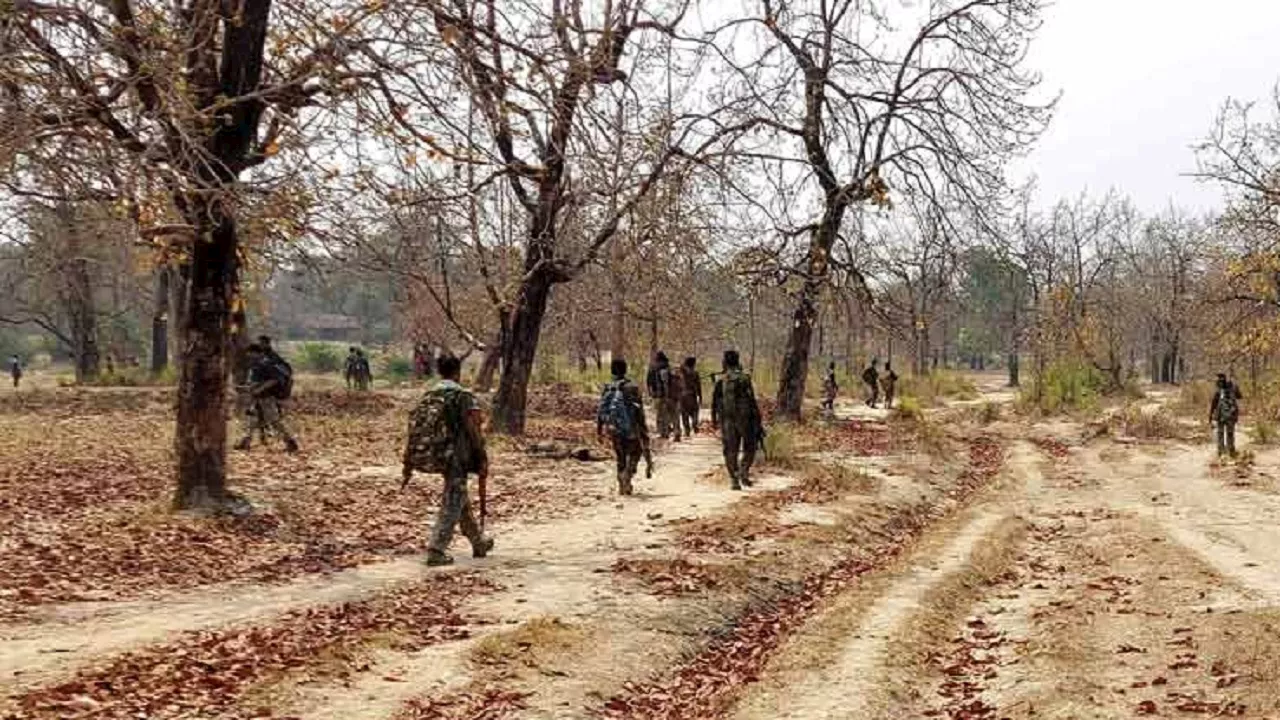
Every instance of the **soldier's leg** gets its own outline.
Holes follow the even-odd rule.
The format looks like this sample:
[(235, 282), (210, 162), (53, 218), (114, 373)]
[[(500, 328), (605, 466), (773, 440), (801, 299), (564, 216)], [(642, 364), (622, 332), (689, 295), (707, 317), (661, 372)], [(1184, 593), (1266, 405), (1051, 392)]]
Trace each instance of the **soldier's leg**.
[(738, 455), (742, 439), (735, 429), (725, 424), (722, 428), (722, 440), (723, 452), (726, 468), (730, 476), (732, 489), (741, 490), (741, 485), (739, 480), (740, 474)]
[(675, 441), (677, 442), (681, 441), (683, 433), (682, 430), (682, 421), (680, 415), (680, 408), (679, 401), (673, 400), (668, 400), (670, 420)]
[(740, 475), (739, 480), (742, 485), (749, 487), (753, 484), (749, 476), (756, 455), (758, 443), (754, 437), (743, 438), (743, 444), (742, 455), (740, 465)]
[(630, 447), (624, 438), (614, 435), (612, 438), (613, 449), (615, 453), (616, 463), (616, 477), (619, 493), (624, 494), (629, 483), (628, 474)]
[(261, 401), (264, 425), (283, 438), (287, 452), (295, 452), (298, 448), (297, 441), (285, 424), (283, 409), (278, 400), (271, 398)]
[(428, 547), (428, 561), (444, 561), (447, 557), (447, 550), (452, 540), (455, 529), (467, 504), (466, 476), (452, 477), (446, 475), (442, 497)]
[(242, 418), (242, 436), (233, 447), (238, 450), (249, 450), (251, 446), (252, 436), (255, 431), (262, 432), (259, 426), (260, 416), (256, 408), (256, 403), (250, 402), (245, 408)]
[(485, 558), (494, 545), (492, 538), (485, 537), (477, 521), (471, 504), (465, 476), (462, 481), (463, 493), (463, 506), (459, 518), (459, 528), (465, 537), (467, 537), (471, 545), (473, 557), (478, 558)]
[(639, 464), (644, 452), (642, 442), (638, 437), (628, 442), (626, 450), (626, 479), (625, 494), (630, 495), (633, 491), (633, 481), (637, 473)]
[(1225, 423), (1226, 427), (1226, 441), (1227, 451), (1230, 456), (1235, 457), (1237, 453), (1235, 442), (1235, 437), (1236, 421)]
[(1215, 435), (1218, 455), (1222, 456), (1226, 454), (1226, 423), (1219, 421), (1216, 424), (1216, 430)]

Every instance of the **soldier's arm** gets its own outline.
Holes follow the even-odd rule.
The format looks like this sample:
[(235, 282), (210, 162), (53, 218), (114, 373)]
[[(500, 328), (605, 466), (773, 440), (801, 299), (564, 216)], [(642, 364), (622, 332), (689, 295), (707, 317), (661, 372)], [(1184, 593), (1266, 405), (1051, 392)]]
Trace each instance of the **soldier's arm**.
[(623, 390), (624, 398), (628, 404), (634, 408), (636, 420), (641, 437), (647, 439), (648, 435), (647, 423), (643, 400), (639, 387), (633, 384), (628, 384)]
[(712, 421), (714, 426), (718, 426), (720, 423), (723, 401), (723, 386), (722, 381), (716, 381), (713, 388), (712, 411)]
[(1215, 392), (1212, 399), (1209, 413), (1211, 422), (1216, 416), (1217, 409), (1219, 404), (1219, 393)]

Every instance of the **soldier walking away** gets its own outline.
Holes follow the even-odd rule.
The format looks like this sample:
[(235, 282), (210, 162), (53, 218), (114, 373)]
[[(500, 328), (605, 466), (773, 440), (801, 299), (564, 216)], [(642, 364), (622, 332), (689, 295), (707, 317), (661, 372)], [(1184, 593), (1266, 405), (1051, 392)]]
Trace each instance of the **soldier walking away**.
[(899, 376), (891, 369), (891, 361), (886, 361), (884, 369), (885, 373), (881, 379), (881, 383), (886, 409), (892, 409), (896, 391), (896, 384)]
[(249, 367), (246, 390), (250, 398), (246, 408), (245, 433), (239, 442), (235, 444), (236, 449), (246, 451), (250, 449), (253, 434), (256, 430), (264, 443), (268, 430), (283, 438), (286, 452), (296, 453), (299, 448), (296, 440), (284, 423), (282, 403), (291, 396), (292, 374), (287, 362), (277, 355), (270, 355), (260, 344), (254, 343), (247, 348)]
[(680, 386), (679, 411), (680, 419), (685, 435), (689, 437), (697, 433), (700, 417), (701, 404), (703, 400), (701, 378), (696, 366), (696, 357), (686, 357), (679, 372)]
[[(441, 380), (425, 394), (410, 415), (408, 435), (403, 457), (402, 488), (408, 484), (414, 471), (441, 474), (444, 480), (443, 495), (428, 547), (426, 562), (428, 566), (450, 565), (454, 560), (447, 552), (456, 528), (460, 528), (471, 544), (473, 558), (484, 558), (494, 547), (493, 539), (484, 535), (483, 523), (486, 515), (486, 486), (489, 470), (480, 410), (473, 393), (459, 383), (461, 361), (450, 355), (441, 355), (436, 366)], [(478, 523), (472, 510), (467, 483), (468, 473), (477, 473), (480, 499), (480, 519)]]
[(13, 386), (15, 389), (19, 387), (23, 372), (21, 363), (19, 357), (15, 354), (9, 359), (10, 372)]
[(652, 476), (652, 459), (645, 415), (639, 387), (627, 377), (628, 365), (624, 359), (616, 358), (611, 361), (612, 381), (604, 386), (597, 412), (597, 437), (609, 432), (616, 459), (618, 489), (619, 495), (631, 495), (633, 491), (633, 480), (642, 456), (646, 459), (648, 477)]
[(870, 364), (863, 373), (862, 378), (868, 389), (867, 405), (876, 409), (879, 398), (880, 389), (879, 384), (878, 359), (873, 358)]
[(353, 345), (349, 350), (345, 363), (344, 370), (344, 377), (348, 390), (353, 389), (358, 382), (359, 374), (359, 358), (357, 349)]
[(749, 475), (757, 449), (764, 436), (761, 414), (755, 396), (750, 376), (742, 370), (738, 351), (726, 350), (723, 359), (723, 372), (715, 383), (712, 402), (713, 426), (720, 430), (725, 464), (730, 476), (732, 489), (739, 490), (752, 485)]
[(1211, 424), (1216, 423), (1216, 431), (1217, 447), (1219, 456), (1229, 455), (1233, 459), (1236, 455), (1235, 432), (1240, 410), (1239, 405), (1242, 395), (1237, 385), (1224, 374), (1218, 374), (1215, 393), (1211, 402), (1210, 415)]
[(369, 390), (372, 382), (372, 376), (370, 364), (367, 354), (361, 349), (357, 348), (356, 352), (357, 354), (357, 385), (358, 389), (365, 391)]
[(664, 352), (660, 351), (655, 356), (655, 363), (649, 372), (646, 381), (650, 395), (654, 399), (657, 416), (658, 435), (665, 440), (673, 436), (676, 442), (681, 441), (681, 432), (677, 408), (679, 393), (678, 381), (671, 368), (669, 359)]
[(838, 385), (836, 377), (836, 365), (834, 361), (829, 363), (823, 384), (824, 400), (823, 398), (822, 409), (829, 415), (834, 413), (834, 405), (838, 392)]

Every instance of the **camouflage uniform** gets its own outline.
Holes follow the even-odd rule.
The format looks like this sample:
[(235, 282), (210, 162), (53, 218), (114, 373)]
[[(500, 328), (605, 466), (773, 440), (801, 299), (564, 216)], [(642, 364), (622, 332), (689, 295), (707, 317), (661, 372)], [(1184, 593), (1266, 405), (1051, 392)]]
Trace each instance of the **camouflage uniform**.
[(702, 387), (701, 378), (696, 368), (684, 365), (679, 369), (680, 383), (679, 410), (681, 425), (686, 436), (691, 436), (697, 432), (702, 399)]
[(829, 412), (834, 411), (834, 403), (837, 397), (838, 389), (838, 385), (834, 368), (829, 368), (825, 377), (823, 385), (824, 397), (822, 405), (823, 409)]
[(359, 381), (359, 376), (360, 372), (359, 365), (359, 356), (355, 350), (351, 348), (345, 362), (344, 373), (344, 378), (348, 389), (352, 389)]
[(886, 408), (891, 409), (895, 397), (896, 389), (896, 383), (898, 379), (898, 375), (893, 371), (889, 365), (885, 366), (885, 374), (881, 379), (881, 384)]
[(250, 399), (245, 410), (244, 434), (235, 447), (241, 450), (250, 450), (253, 433), (257, 431), (260, 442), (265, 443), (268, 431), (280, 436), (284, 441), (287, 452), (296, 452), (298, 448), (296, 440), (284, 422), (282, 402), (275, 396), (275, 381), (277, 381), (274, 362), (269, 354), (265, 354), (253, 362), (249, 370), (247, 382)]
[(668, 361), (663, 356), (650, 371), (647, 380), (650, 393), (654, 400), (657, 417), (658, 435), (664, 439), (672, 437), (678, 442), (681, 438), (681, 431), (678, 413), (678, 404), (680, 393), (677, 375), (672, 370)]
[(879, 373), (874, 362), (864, 370), (862, 378), (868, 389), (867, 405), (873, 408), (877, 407), (880, 389), (879, 384)]
[[(452, 541), (455, 529), (460, 529), (470, 542), (475, 557), (485, 557), (493, 542), (485, 538), (472, 510), (467, 483), (468, 473), (473, 470), (487, 473), (488, 461), (484, 439), (479, 426), (479, 407), (473, 394), (453, 380), (442, 380), (429, 393), (458, 393), (456, 400), (461, 411), (460, 427), (453, 430), (466, 438), (460, 443), (464, 450), (456, 454), (443, 474), (444, 484), (442, 497), (428, 547), (429, 555), (447, 558), (446, 552)], [(415, 439), (411, 437), (406, 452), (406, 467), (409, 451)]]
[[(601, 405), (613, 385), (620, 384), (624, 400), (631, 411), (632, 426), (635, 430), (631, 436), (627, 438), (611, 431), (610, 436), (616, 460), (616, 471), (619, 493), (623, 495), (631, 495), (633, 491), (633, 480), (638, 470), (639, 463), (642, 458), (649, 458), (649, 438), (642, 396), (639, 387), (628, 378), (617, 378), (601, 392)], [(603, 413), (597, 413), (597, 434), (603, 433), (605, 429)]]
[(1239, 416), (1239, 401), (1243, 398), (1237, 385), (1229, 380), (1221, 379), (1213, 398), (1210, 411), (1210, 421), (1216, 423), (1216, 434), (1218, 454), (1236, 456), (1235, 437), (1235, 431)]
[[(751, 485), (749, 474), (761, 436), (762, 426), (760, 412), (749, 375), (736, 367), (726, 371), (715, 383), (712, 402), (713, 424), (720, 428), (725, 462), (729, 472), (733, 489), (738, 490)], [(725, 397), (733, 392), (734, 397)]]

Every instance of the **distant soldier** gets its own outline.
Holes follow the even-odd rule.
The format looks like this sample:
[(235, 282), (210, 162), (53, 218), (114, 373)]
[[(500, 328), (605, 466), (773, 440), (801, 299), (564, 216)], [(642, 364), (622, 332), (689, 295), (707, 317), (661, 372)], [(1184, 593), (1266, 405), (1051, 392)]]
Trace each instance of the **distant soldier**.
[(828, 369), (824, 378), (823, 387), (824, 396), (822, 407), (829, 414), (834, 412), (834, 405), (838, 392), (838, 385), (836, 377), (836, 365), (834, 361), (829, 363)]
[(344, 370), (344, 377), (348, 390), (352, 389), (358, 384), (359, 372), (359, 357), (357, 348), (352, 345), (349, 350), (345, 363)]
[(13, 386), (15, 389), (19, 387), (23, 372), (21, 363), (18, 355), (15, 354), (10, 357), (9, 366)]
[(283, 438), (286, 452), (296, 453), (299, 448), (296, 440), (287, 428), (283, 420), (282, 402), (288, 399), (291, 393), (291, 372), (284, 369), (287, 365), (280, 356), (270, 357), (261, 345), (254, 343), (247, 348), (249, 367), (246, 390), (250, 398), (246, 410), (245, 434), (235, 446), (236, 450), (250, 450), (253, 432), (257, 431), (261, 440), (265, 442), (267, 431), (273, 432)]
[[(402, 487), (408, 484), (414, 471), (440, 473), (444, 480), (443, 495), (429, 544), (426, 562), (428, 566), (452, 565), (453, 559), (447, 552), (456, 528), (460, 528), (471, 544), (473, 558), (483, 558), (493, 549), (494, 541), (482, 533), (485, 510), (485, 485), (488, 477), (489, 465), (483, 434), (481, 414), (474, 394), (459, 384), (461, 361), (450, 355), (443, 355), (438, 359), (437, 368), (442, 380), (425, 394), (411, 414), (407, 441), (403, 456)], [(477, 473), (480, 492), (480, 520), (478, 524), (472, 511), (466, 477), (472, 472)]]
[(732, 489), (739, 490), (752, 485), (749, 475), (757, 449), (764, 436), (762, 421), (750, 376), (741, 369), (738, 351), (729, 350), (724, 353), (723, 364), (724, 371), (715, 383), (713, 395), (713, 425), (720, 430), (726, 467), (730, 475)]
[(891, 369), (891, 361), (886, 361), (884, 369), (885, 373), (881, 379), (881, 384), (886, 408), (891, 410), (896, 392), (896, 383), (898, 379), (898, 375)]
[(879, 384), (878, 359), (873, 358), (870, 364), (864, 371), (862, 377), (864, 383), (867, 387), (868, 391), (867, 405), (876, 409), (879, 398), (880, 389)]
[(1235, 432), (1240, 410), (1239, 405), (1242, 395), (1237, 385), (1224, 374), (1218, 374), (1215, 392), (1211, 402), (1210, 415), (1211, 424), (1216, 423), (1216, 437), (1219, 456), (1227, 455), (1236, 457)]
[(697, 433), (699, 422), (702, 399), (702, 387), (701, 378), (696, 366), (696, 358), (691, 356), (686, 358), (679, 372), (680, 384), (679, 410), (681, 423), (686, 436), (691, 436)]
[(356, 369), (357, 373), (357, 383), (358, 389), (365, 391), (369, 390), (372, 382), (372, 376), (370, 363), (367, 354), (361, 349), (357, 348), (357, 365)]
[(612, 381), (604, 386), (597, 412), (597, 437), (609, 432), (616, 458), (618, 490), (620, 495), (631, 495), (633, 491), (632, 481), (638, 468), (639, 461), (643, 456), (647, 461), (647, 477), (652, 475), (652, 459), (649, 448), (649, 438), (640, 387), (626, 377), (628, 366), (624, 359), (616, 358), (611, 361)]
[(655, 362), (648, 374), (646, 381), (650, 395), (654, 399), (657, 416), (658, 433), (661, 438), (668, 439), (674, 434), (675, 441), (680, 442), (681, 434), (677, 407), (679, 396), (679, 390), (676, 378), (671, 368), (669, 360), (664, 352), (660, 351), (655, 355)]

